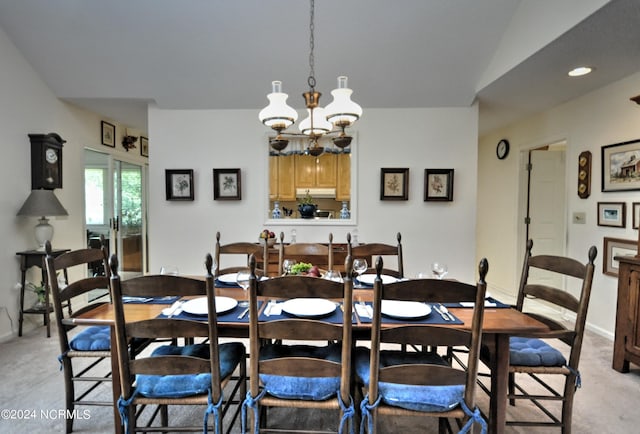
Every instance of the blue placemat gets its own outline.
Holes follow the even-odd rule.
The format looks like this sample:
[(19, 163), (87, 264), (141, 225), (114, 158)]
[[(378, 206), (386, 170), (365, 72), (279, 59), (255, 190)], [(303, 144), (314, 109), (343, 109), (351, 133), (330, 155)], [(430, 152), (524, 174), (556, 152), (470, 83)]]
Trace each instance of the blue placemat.
[[(249, 323), (249, 316), (247, 312), (242, 318), (238, 318), (239, 315), (244, 312), (247, 307), (238, 305), (235, 308), (227, 312), (223, 313), (217, 315), (217, 319), (218, 323), (232, 322), (239, 323)], [(200, 315), (188, 313), (183, 311), (179, 314), (172, 317), (172, 318), (193, 320), (200, 321), (205, 321), (208, 319), (208, 315)], [(167, 316), (163, 314), (159, 314), (157, 318), (167, 318)], [(258, 302), (258, 308), (259, 310), (263, 302)]]
[(179, 296), (152, 297), (136, 297), (122, 296), (123, 303), (128, 304), (172, 304), (180, 298)]
[[(335, 310), (330, 314), (326, 316), (310, 318), (311, 319), (337, 324), (343, 324), (343, 313), (341, 308), (338, 305)], [(282, 319), (300, 318), (282, 311), (280, 315), (271, 314), (267, 317), (263, 311), (259, 317), (259, 321), (270, 321)], [(352, 322), (355, 322), (355, 315), (352, 315)]]
[(236, 283), (230, 283), (222, 281), (218, 280), (220, 279), (215, 279), (214, 286), (217, 287), (236, 288), (241, 288), (239, 287), (241, 286)]
[[(427, 316), (423, 318), (411, 319), (397, 319), (382, 315), (382, 324), (441, 324), (445, 325), (450, 324), (464, 324), (464, 322), (459, 319), (453, 314), (451, 314), (455, 319), (455, 321), (444, 320), (441, 315), (432, 308), (432, 312)], [(358, 315), (359, 316), (361, 323), (371, 323), (373, 319)], [(365, 303), (366, 306), (372, 307), (372, 303)], [(356, 312), (359, 310), (356, 307)]]

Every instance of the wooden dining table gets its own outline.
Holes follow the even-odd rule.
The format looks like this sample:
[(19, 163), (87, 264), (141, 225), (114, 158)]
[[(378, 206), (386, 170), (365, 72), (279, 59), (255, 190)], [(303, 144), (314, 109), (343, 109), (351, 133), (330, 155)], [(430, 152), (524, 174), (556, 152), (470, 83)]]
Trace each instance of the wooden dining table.
[[(483, 344), (488, 346), (493, 357), (488, 363), (491, 374), (491, 390), (488, 420), (488, 433), (504, 434), (505, 429), (508, 385), (509, 351), (509, 336), (532, 332), (548, 331), (548, 326), (512, 308), (497, 308), (487, 307), (484, 312), (483, 327)], [(114, 310), (112, 304), (104, 304), (75, 318), (74, 322), (79, 325), (111, 325), (111, 363), (113, 382), (114, 420), (114, 432), (121, 433), (122, 429), (117, 403), (120, 393), (120, 382), (114, 326)], [(126, 316), (131, 320), (143, 320), (157, 317), (167, 305), (163, 304), (139, 303), (141, 304), (125, 304)], [(244, 321), (236, 322), (218, 322), (219, 337), (249, 338), (249, 323)], [(449, 311), (464, 323), (462, 325), (450, 323), (450, 327), (466, 328), (471, 322), (473, 309), (451, 307)], [(360, 321), (356, 314), (356, 321), (353, 325), (353, 335), (355, 340), (367, 340), (371, 330), (371, 323)], [(245, 301), (247, 294), (241, 288), (216, 288), (216, 294)], [(354, 289), (353, 296), (354, 302), (371, 301), (374, 293), (371, 289)]]

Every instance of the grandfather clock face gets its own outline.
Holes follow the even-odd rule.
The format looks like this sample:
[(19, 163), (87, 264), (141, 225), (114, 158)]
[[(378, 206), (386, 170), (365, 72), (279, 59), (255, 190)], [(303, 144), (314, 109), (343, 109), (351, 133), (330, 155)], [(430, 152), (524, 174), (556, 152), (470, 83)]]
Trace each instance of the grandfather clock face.
[(49, 189), (62, 188), (62, 145), (66, 142), (55, 133), (51, 133), (46, 135), (38, 134), (30, 134), (31, 143), (32, 171), (32, 189)]

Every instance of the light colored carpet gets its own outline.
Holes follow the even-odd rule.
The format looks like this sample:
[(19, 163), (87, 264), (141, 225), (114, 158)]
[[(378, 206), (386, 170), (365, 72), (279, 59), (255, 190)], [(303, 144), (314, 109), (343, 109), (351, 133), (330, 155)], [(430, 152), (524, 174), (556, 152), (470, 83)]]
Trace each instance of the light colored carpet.
[[(0, 411), (0, 433), (63, 433), (65, 424), (58, 411), (64, 409), (64, 395), (63, 378), (56, 358), (59, 352), (55, 326), (51, 338), (47, 339), (43, 328), (39, 328), (11, 341), (0, 344)], [(578, 390), (574, 404), (573, 433), (589, 433), (640, 432), (640, 413), (637, 408), (640, 401), (640, 367), (632, 365), (629, 373), (621, 374), (611, 369), (612, 341), (587, 332), (581, 362), (582, 388)], [(270, 421), (298, 426), (304, 423), (306, 427), (333, 426), (337, 423), (338, 414), (303, 411), (277, 411), (270, 413)], [(113, 431), (111, 409), (99, 407), (80, 407), (88, 410), (87, 419), (75, 421), (75, 433), (109, 433)], [(414, 419), (393, 418), (383, 422), (379, 433), (437, 433), (437, 422), (431, 422), (427, 425)], [(532, 415), (535, 411), (528, 405), (521, 404), (516, 407), (508, 407), (509, 415)], [(202, 410), (179, 409), (177, 417), (202, 420)], [(559, 432), (558, 430), (523, 428), (507, 428), (510, 433), (536, 433)], [(478, 391), (478, 400), (483, 410), (487, 410), (487, 399), (483, 392)], [(6, 410), (10, 410), (11, 416), (22, 416), (14, 419), (8, 419)], [(240, 432), (239, 422), (233, 429), (234, 434)]]

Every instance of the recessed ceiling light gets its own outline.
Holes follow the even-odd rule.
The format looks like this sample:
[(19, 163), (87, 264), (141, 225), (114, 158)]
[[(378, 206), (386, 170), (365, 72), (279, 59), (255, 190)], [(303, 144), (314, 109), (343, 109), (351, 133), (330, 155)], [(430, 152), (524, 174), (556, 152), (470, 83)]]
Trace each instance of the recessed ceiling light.
[(577, 67), (572, 70), (568, 72), (568, 75), (572, 77), (577, 77), (582, 76), (588, 74), (592, 72), (593, 68), (585, 66), (580, 66), (582, 67)]

